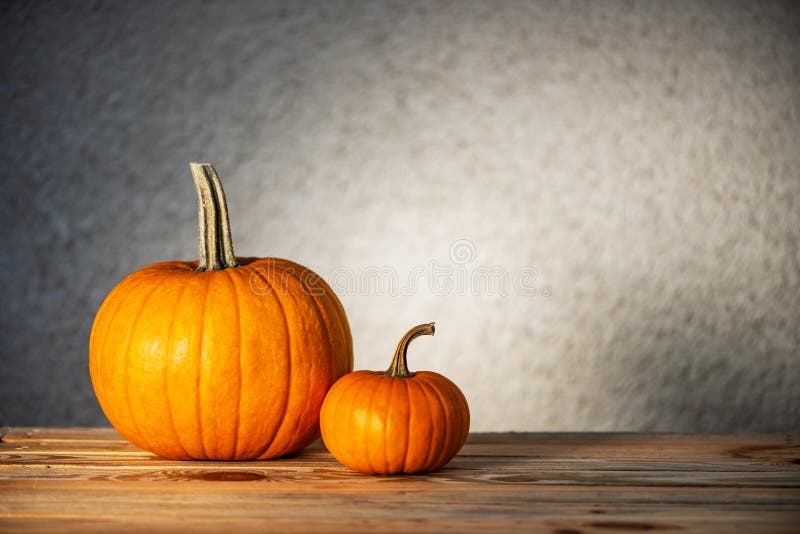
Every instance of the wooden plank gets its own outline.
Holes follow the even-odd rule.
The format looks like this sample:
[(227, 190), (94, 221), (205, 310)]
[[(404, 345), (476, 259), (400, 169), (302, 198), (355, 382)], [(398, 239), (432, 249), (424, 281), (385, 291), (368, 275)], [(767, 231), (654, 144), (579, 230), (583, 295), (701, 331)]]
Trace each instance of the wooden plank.
[[(790, 464), (786, 469), (773, 468), (766, 462), (703, 462), (699, 463), (683, 460), (660, 460), (656, 462), (613, 460), (571, 460), (567, 461), (518, 459), (512, 462), (480, 457), (457, 457), (446, 468), (431, 474), (415, 475), (410, 481), (429, 484), (452, 484), (456, 483), (510, 485), (677, 486), (735, 486), (800, 488), (800, 470)], [(190, 481), (215, 479), (224, 475), (270, 482), (311, 482), (341, 484), (342, 480), (355, 480), (362, 484), (377, 484), (383, 479), (354, 472), (328, 460), (310, 460), (298, 458), (281, 462), (252, 462), (235, 464), (204, 462), (185, 463), (158, 461), (153, 465), (147, 462), (134, 463), (128, 458), (122, 462), (69, 460), (61, 464), (55, 456), (32, 458), (26, 455), (23, 460), (0, 461), (0, 480), (18, 479), (44, 480), (56, 477), (75, 481), (88, 480)], [(390, 480), (405, 480), (398, 476)]]
[(3, 443), (14, 443), (22, 441), (60, 441), (76, 442), (111, 441), (121, 441), (128, 443), (113, 427), (96, 427), (92, 428), (72, 427), (57, 428), (43, 427), (13, 427), (7, 429), (7, 432), (1, 437)]
[[(790, 435), (745, 435), (741, 436), (719, 435), (642, 434), (628, 433), (514, 433), (484, 434), (471, 434), (462, 451), (464, 455), (521, 456), (548, 458), (715, 458), (727, 457), (793, 461), (800, 463), (800, 443)], [(7, 450), (4, 445), (12, 445), (20, 450), (31, 449), (98, 451), (121, 450), (147, 454), (128, 442), (112, 428), (12, 428), (2, 439), (0, 451)], [(324, 446), (318, 439), (307, 451), (324, 450)]]
[(553, 517), (540, 519), (511, 520), (500, 522), (492, 519), (472, 518), (459, 518), (443, 520), (418, 520), (394, 517), (375, 519), (351, 518), (326, 518), (303, 522), (300, 528), (297, 520), (280, 518), (260, 519), (243, 518), (222, 522), (204, 516), (196, 517), (183, 516), (171, 518), (126, 515), (122, 516), (99, 515), (88, 518), (65, 514), (53, 514), (46, 517), (30, 517), (26, 515), (0, 517), (0, 526), (3, 532), (24, 534), (33, 533), (50, 533), (57, 531), (89, 533), (186, 532), (301, 532), (305, 533), (354, 532), (386, 533), (392, 532), (439, 533), (479, 532), (483, 533), (540, 532), (558, 534), (606, 534), (614, 532), (640, 532), (647, 531), (662, 532), (740, 534), (797, 534), (797, 528), (784, 518), (768, 514), (753, 513), (746, 516), (736, 514), (723, 517), (668, 516), (664, 517), (659, 514), (648, 514), (640, 520), (588, 517), (568, 518)]
[[(726, 473), (785, 473), (796, 476), (800, 473), (800, 466), (794, 463), (763, 460), (735, 459), (607, 459), (545, 459), (458, 455), (447, 465), (449, 469), (484, 471), (489, 470), (501, 476), (518, 469), (524, 469), (528, 471), (545, 470), (556, 473), (598, 470), (613, 472), (641, 472)], [(167, 460), (149, 455), (75, 453), (46, 453), (25, 451), (20, 453), (0, 454), (0, 478), (5, 477), (12, 468), (24, 468), (33, 477), (37, 468), (58, 469), (62, 472), (92, 473), (181, 469), (188, 467), (198, 470), (211, 469), (256, 470), (272, 471), (327, 468), (350, 471), (331, 460), (327, 453), (311, 454), (269, 461), (227, 462), (193, 461), (189, 463)], [(510, 478), (504, 482), (514, 482)], [(422, 477), (432, 475), (416, 475)]]
[(493, 503), (504, 501), (557, 504), (570, 503), (577, 504), (589, 502), (610, 505), (635, 504), (642, 505), (664, 504), (709, 506), (716, 505), (799, 507), (800, 503), (800, 488), (779, 488), (670, 486), (632, 486), (542, 485), (512, 486), (453, 484), (430, 484), (413, 478), (375, 477), (366, 485), (363, 480), (346, 480), (336, 484), (305, 483), (301, 481), (271, 483), (267, 480), (232, 476), (189, 480), (183, 478), (167, 481), (101, 479), (76, 482), (69, 479), (53, 479), (31, 483), (25, 480), (3, 480), (3, 505), (18, 499), (21, 505), (31, 496), (31, 503), (47, 498), (83, 501), (103, 498), (108, 505), (113, 501), (126, 502), (132, 494), (137, 494), (137, 503), (148, 502), (153, 499), (173, 498), (178, 499), (185, 495), (191, 496), (192, 502), (201, 505), (203, 500), (211, 502), (222, 496), (235, 496), (237, 501), (252, 499), (255, 505), (265, 498), (274, 499), (290, 498), (298, 502), (317, 493), (323, 493), (327, 496), (341, 495), (359, 501), (364, 499), (389, 500), (399, 503), (429, 505), (423, 501), (427, 496), (438, 500), (433, 505), (451, 500), (467, 504), (474, 498), (479, 504), (486, 495), (498, 500)]
[(711, 517), (743, 512), (797, 518), (800, 500), (797, 490), (738, 488), (722, 488), (711, 491), (703, 488), (575, 487), (565, 486), (500, 488), (492, 487), (482, 490), (461, 486), (429, 488), (398, 487), (393, 490), (373, 491), (368, 487), (347, 484), (342, 487), (311, 485), (278, 488), (245, 481), (209, 481), (199, 487), (182, 482), (160, 483), (119, 483), (100, 481), (79, 488), (68, 482), (55, 480), (35, 485), (11, 485), (0, 506), (0, 513), (39, 515), (58, 513), (82, 514), (88, 517), (100, 514), (123, 515), (130, 514), (171, 517), (192, 514), (223, 519), (244, 518), (363, 517), (388, 518), (400, 515), (421, 520), (472, 517), (490, 517), (499, 522), (517, 519), (595, 514), (623, 519), (655, 512), (677, 514), (690, 512), (700, 517)]
[[(400, 488), (390, 492), (372, 492), (363, 487), (350, 490), (308, 488), (264, 493), (254, 481), (229, 481), (207, 482), (208, 491), (196, 491), (187, 483), (156, 484), (136, 482), (125, 484), (103, 481), (76, 489), (76, 484), (64, 481), (54, 481), (34, 488), (18, 484), (12, 486), (15, 490), (3, 504), (8, 519), (24, 514), (33, 517), (49, 517), (57, 513), (80, 517), (124, 519), (134, 516), (162, 517), (168, 519), (191, 517), (207, 519), (222, 518), (251, 521), (292, 519), (314, 523), (343, 516), (360, 520), (388, 520), (395, 517), (438, 524), (446, 521), (481, 520), (492, 519), (496, 522), (535, 521), (550, 518), (589, 518), (600, 515), (641, 521), (654, 516), (671, 517), (673, 522), (682, 517), (693, 516), (697, 518), (734, 517), (745, 521), (754, 517), (789, 519), (798, 509), (800, 494), (797, 490), (755, 492), (747, 489), (726, 489), (712, 492), (699, 488), (666, 488), (662, 489), (616, 488), (610, 489), (559, 487), (553, 488), (529, 487), (503, 491), (441, 487), (434, 490), (406, 491)], [(341, 510), (347, 514), (334, 514), (331, 510)], [(771, 497), (765, 498), (762, 493), (772, 493)]]
[(565, 533), (653, 530), (696, 532), (796, 532), (800, 521), (800, 454), (792, 436), (692, 436), (624, 434), (472, 434), (459, 456), (445, 468), (432, 474), (395, 477), (370, 476), (354, 472), (338, 464), (319, 441), (298, 455), (265, 462), (172, 462), (133, 447), (112, 429), (8, 429), (0, 443), (0, 531), (23, 532), (77, 531), (82, 532), (195, 530), (199, 532), (226, 530), (323, 532), (392, 531), (440, 532), (534, 530)]

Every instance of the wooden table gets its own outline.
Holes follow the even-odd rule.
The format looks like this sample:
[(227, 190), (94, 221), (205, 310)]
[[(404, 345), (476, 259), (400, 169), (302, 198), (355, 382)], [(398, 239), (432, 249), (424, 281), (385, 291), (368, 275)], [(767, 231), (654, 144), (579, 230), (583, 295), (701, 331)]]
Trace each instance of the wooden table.
[(442, 470), (426, 475), (390, 477), (361, 475), (338, 464), (318, 442), (295, 457), (259, 462), (178, 462), (165, 460), (133, 447), (113, 429), (5, 429), (0, 446), (0, 532), (214, 531), (391, 532), (539, 531), (563, 534), (652, 531), (709, 532), (800, 532), (800, 447), (790, 435), (702, 436), (622, 434), (473, 434), (456, 459)]

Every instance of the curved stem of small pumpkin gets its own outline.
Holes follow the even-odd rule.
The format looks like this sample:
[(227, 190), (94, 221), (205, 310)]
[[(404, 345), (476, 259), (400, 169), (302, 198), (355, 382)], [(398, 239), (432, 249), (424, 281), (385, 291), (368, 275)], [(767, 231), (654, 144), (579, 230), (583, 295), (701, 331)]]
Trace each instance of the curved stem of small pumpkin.
[(191, 163), (190, 166), (198, 196), (199, 228), (199, 256), (198, 271), (219, 270), (238, 266), (234, 254), (226, 201), (221, 183), (214, 167), (210, 164)]
[(417, 337), (424, 335), (434, 335), (435, 331), (435, 323), (426, 323), (414, 327), (405, 334), (398, 344), (391, 365), (384, 375), (388, 377), (410, 377), (414, 375), (408, 370), (407, 363), (407, 352), (410, 342)]

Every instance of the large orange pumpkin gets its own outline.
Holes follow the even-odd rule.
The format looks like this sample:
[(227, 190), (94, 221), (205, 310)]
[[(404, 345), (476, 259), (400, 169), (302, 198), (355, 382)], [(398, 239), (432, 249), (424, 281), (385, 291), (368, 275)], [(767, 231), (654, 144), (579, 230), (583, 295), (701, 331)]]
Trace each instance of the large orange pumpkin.
[(90, 339), (90, 372), (96, 396), (109, 421), (133, 444), (167, 458), (233, 460), (276, 457), (297, 451), (319, 437), (319, 411), (327, 390), (340, 377), (353, 369), (352, 339), (343, 307), (328, 285), (309, 269), (283, 259), (236, 258), (233, 252), (224, 192), (212, 165), (191, 164), (199, 199), (200, 223), (200, 262), (169, 261), (148, 266), (124, 278), (107, 296), (95, 318)]
[(321, 411), (321, 429), (325, 445), (337, 460), (352, 469), (367, 473), (390, 474), (433, 471), (447, 464), (456, 454), (465, 442), (469, 428), (469, 408), (464, 395), (454, 383), (438, 373), (427, 371), (409, 372), (406, 361), (409, 342), (420, 335), (433, 335), (435, 331), (434, 323), (415, 326), (399, 342), (391, 366), (386, 372), (360, 371), (351, 373), (338, 380), (327, 394)]

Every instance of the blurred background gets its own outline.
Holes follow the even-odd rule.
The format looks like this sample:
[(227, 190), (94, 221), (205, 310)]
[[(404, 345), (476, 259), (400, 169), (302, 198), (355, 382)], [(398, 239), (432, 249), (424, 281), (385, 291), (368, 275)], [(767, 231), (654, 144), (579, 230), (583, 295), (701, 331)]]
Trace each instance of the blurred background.
[(108, 425), (95, 400), (88, 374), (88, 339), (94, 314), (108, 291), (125, 275), (154, 261), (197, 258), (197, 205), (188, 162), (211, 161), (225, 182), (237, 254), (286, 257), (314, 268), (335, 286), (352, 322), (356, 368), (386, 369), (398, 339), (411, 325), (436, 320), (437, 335), (416, 340), (409, 353), (410, 367), (440, 371), (459, 384), (471, 402), (473, 431), (580, 430), (707, 432), (791, 431), (800, 428), (800, 5), (793, 2), (38, 2), (12, 2), (0, 6), (0, 153), (2, 164), (0, 283), (0, 425)]

